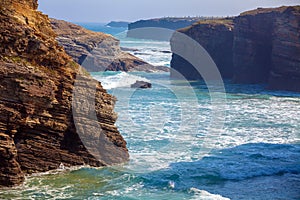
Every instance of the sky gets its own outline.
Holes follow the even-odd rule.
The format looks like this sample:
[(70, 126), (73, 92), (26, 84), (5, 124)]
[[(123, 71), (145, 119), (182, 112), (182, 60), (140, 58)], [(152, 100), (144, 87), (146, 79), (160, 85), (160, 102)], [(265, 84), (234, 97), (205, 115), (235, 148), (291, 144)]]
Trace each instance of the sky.
[(277, 7), (283, 5), (300, 5), (300, 0), (104, 0), (39, 0), (39, 10), (53, 18), (61, 19), (72, 22), (104, 22), (102, 23), (113, 21), (136, 21), (142, 19), (147, 19), (160, 17), (173, 16), (181, 17), (184, 16), (235, 16), (242, 12), (260, 7)]

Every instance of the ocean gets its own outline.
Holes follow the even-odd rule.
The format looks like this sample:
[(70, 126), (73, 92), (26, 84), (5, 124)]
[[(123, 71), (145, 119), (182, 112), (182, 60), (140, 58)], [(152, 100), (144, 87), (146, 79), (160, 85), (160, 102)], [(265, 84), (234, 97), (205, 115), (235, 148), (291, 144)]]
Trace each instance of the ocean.
[[(152, 199), (163, 200), (201, 199), (206, 200), (262, 200), (300, 200), (300, 93), (265, 90), (265, 85), (236, 85), (226, 80), (224, 84), (226, 92), (217, 91), (212, 95), (208, 90), (206, 84), (202, 81), (196, 81), (188, 82), (169, 79), (169, 73), (155, 73), (95, 72), (91, 75), (102, 83), (103, 87), (118, 98), (115, 110), (118, 114), (117, 126), (127, 142), (130, 155), (130, 162), (118, 166), (99, 168), (92, 168), (85, 166), (63, 171), (59, 170), (27, 177), (25, 184), (17, 188), (0, 191), (0, 199), (83, 199), (148, 200)], [(171, 56), (169, 42), (132, 39), (126, 37), (125, 28), (118, 28), (106, 27), (101, 24), (79, 24), (95, 31), (103, 31), (111, 34), (120, 39), (122, 47), (135, 49), (132, 53), (152, 64), (169, 66)], [(152, 83), (152, 89), (134, 89), (129, 86), (137, 80), (148, 81)], [(221, 103), (216, 105), (211, 101), (212, 96), (219, 98)], [(221, 113), (217, 118), (214, 113)], [(213, 127), (215, 121), (219, 125)]]

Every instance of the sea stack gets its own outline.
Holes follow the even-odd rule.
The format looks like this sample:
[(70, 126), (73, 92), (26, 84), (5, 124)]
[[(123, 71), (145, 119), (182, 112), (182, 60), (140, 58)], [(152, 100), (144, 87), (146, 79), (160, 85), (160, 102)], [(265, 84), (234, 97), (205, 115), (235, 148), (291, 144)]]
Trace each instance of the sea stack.
[[(38, 5), (37, 0), (1, 0), (0, 25), (0, 54), (0, 161), (0, 186), (13, 186), (21, 184), (24, 180), (25, 175), (59, 168), (62, 164), (66, 167), (79, 165), (102, 166), (126, 162), (129, 157), (125, 141), (114, 124), (117, 118), (116, 114), (113, 110), (116, 99), (105, 91), (99, 82), (94, 81), (84, 70), (69, 57), (55, 39), (56, 35), (51, 27), (50, 21), (47, 16), (36, 10)], [(77, 81), (78, 91), (85, 91), (94, 85), (95, 89), (95, 111), (96, 119), (91, 119), (86, 115), (74, 116), (72, 110), (72, 105), (78, 105), (77, 109), (82, 108), (81, 101), (73, 102), (74, 85)], [(107, 151), (99, 152), (97, 148), (95, 149), (103, 159), (98, 158), (86, 148), (78, 134), (78, 129), (90, 128), (96, 124), (103, 130), (94, 130), (95, 145), (101, 143), (109, 144), (110, 157), (105, 158)], [(74, 124), (74, 117), (79, 117), (82, 124)]]

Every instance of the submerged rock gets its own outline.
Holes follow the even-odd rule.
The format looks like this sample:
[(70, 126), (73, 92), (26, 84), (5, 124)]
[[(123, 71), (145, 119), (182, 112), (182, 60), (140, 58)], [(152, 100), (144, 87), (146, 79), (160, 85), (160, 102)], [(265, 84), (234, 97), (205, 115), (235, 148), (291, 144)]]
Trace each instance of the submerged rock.
[[(12, 186), (21, 184), (26, 174), (46, 171), (59, 168), (61, 166), (67, 167), (79, 165), (102, 166), (126, 162), (129, 157), (125, 141), (114, 124), (118, 116), (113, 110), (116, 99), (102, 88), (101, 84), (93, 79), (77, 64), (67, 55), (62, 47), (58, 45), (48, 17), (37, 11), (37, 0), (1, 0), (0, 25), (0, 113), (0, 186)], [(82, 96), (91, 90), (94, 97), (90, 108), (84, 98), (78, 99), (77, 95)], [(87, 113), (94, 113), (94, 118), (86, 114)], [(76, 96), (73, 95), (76, 88)]]
[(136, 81), (135, 83), (131, 85), (131, 88), (151, 88), (152, 86), (152, 84), (148, 82), (142, 81)]

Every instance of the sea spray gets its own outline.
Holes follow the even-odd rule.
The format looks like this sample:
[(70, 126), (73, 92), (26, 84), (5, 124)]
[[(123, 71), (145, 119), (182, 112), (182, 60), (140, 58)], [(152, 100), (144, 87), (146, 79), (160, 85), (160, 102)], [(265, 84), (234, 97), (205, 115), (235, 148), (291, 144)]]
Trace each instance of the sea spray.
[(129, 87), (137, 81), (141, 81), (150, 82), (148, 79), (135, 75), (124, 72), (116, 72), (117, 74), (108, 73), (104, 73), (100, 75), (94, 74), (94, 78), (101, 82), (102, 85), (104, 89), (111, 89), (125, 87)]

